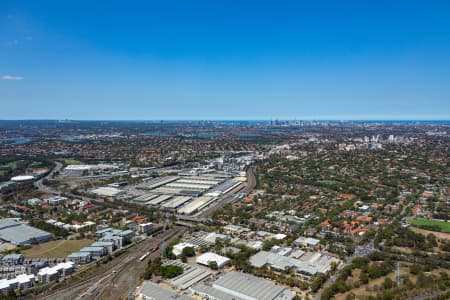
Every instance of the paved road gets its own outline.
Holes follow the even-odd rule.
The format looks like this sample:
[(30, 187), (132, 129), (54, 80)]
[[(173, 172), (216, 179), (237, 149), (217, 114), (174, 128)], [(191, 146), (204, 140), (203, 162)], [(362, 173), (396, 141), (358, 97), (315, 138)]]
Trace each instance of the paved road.
[(56, 172), (60, 172), (63, 166), (62, 163), (55, 161), (54, 160), (55, 166), (46, 176), (45, 176), (38, 180), (39, 181), (34, 182), (34, 186), (39, 190), (45, 192), (56, 194), (58, 192), (52, 187), (50, 187), (43, 184), (43, 181), (46, 179), (51, 179), (54, 173)]
[(247, 170), (247, 182), (246, 186), (243, 191), (246, 193), (250, 193), (256, 186), (256, 178), (254, 174), (254, 165)]

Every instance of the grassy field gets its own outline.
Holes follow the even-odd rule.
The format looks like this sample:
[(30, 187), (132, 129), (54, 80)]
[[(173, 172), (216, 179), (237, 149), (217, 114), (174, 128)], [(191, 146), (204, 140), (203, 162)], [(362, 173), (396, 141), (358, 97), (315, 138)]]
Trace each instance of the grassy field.
[(427, 226), (435, 226), (439, 227), (442, 232), (450, 233), (450, 223), (448, 222), (432, 220), (424, 219), (414, 219), (410, 221), (410, 223), (411, 225), (419, 227), (424, 225)]
[(17, 167), (17, 162), (15, 161), (11, 162), (10, 162), (6, 165), (9, 167), (13, 169), (16, 169)]
[(60, 240), (47, 242), (33, 247), (30, 249), (25, 250), (21, 252), (26, 258), (52, 258), (50, 257), (58, 258), (62, 258), (66, 257), (69, 253), (75, 252), (86, 246), (88, 246), (94, 242), (93, 240)]
[(65, 164), (67, 165), (71, 165), (74, 164), (74, 165), (79, 164), (84, 164), (84, 163), (78, 160), (71, 158), (62, 158), (57, 160), (60, 161)]

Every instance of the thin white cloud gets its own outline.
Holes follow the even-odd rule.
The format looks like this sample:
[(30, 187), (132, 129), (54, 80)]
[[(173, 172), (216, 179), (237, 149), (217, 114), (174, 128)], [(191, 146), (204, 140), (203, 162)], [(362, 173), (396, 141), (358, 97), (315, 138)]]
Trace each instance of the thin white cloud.
[(3, 80), (22, 80), (25, 78), (21, 76), (5, 75), (0, 78)]
[(29, 42), (33, 41), (33, 36), (29, 35), (27, 35), (23, 37), (24, 38), (10, 40), (3, 42), (4, 46), (10, 47), (14, 47), (23, 44), (25, 42)]
[(13, 40), (5, 42), (5, 45), (9, 47), (13, 46), (17, 46), (19, 44), (19, 40), (15, 39), (17, 40)]

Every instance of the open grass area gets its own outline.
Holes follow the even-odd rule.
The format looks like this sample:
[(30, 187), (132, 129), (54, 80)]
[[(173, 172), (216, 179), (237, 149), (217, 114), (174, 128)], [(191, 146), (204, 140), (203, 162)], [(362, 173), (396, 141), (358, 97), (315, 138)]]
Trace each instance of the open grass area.
[(57, 160), (60, 161), (65, 164), (67, 165), (71, 165), (84, 164), (84, 163), (78, 160), (71, 158), (62, 158)]
[(75, 252), (86, 246), (88, 246), (94, 242), (93, 240), (83, 239), (85, 240), (60, 240), (47, 242), (33, 247), (30, 249), (25, 250), (21, 252), (26, 258), (63, 258), (70, 254), (70, 253)]
[[(421, 226), (435, 226), (439, 228), (442, 232), (450, 233), (450, 223), (448, 222), (434, 220), (424, 219), (414, 219), (410, 221), (411, 226), (412, 225), (420, 228)], [(427, 228), (425, 229), (432, 230), (431, 227)]]
[(17, 162), (15, 161), (11, 161), (13, 162), (10, 162), (6, 165), (9, 167), (13, 169), (16, 169), (17, 167)]

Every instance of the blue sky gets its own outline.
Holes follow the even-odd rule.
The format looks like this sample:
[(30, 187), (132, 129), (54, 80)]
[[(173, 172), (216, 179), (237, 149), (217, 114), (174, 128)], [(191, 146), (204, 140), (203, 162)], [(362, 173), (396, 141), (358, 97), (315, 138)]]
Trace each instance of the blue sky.
[(173, 1), (169, 0), (151, 1), (37, 1), (1, 0), (0, 5), (0, 119), (105, 119), (128, 120), (173, 119), (432, 119), (450, 119), (450, 1)]

